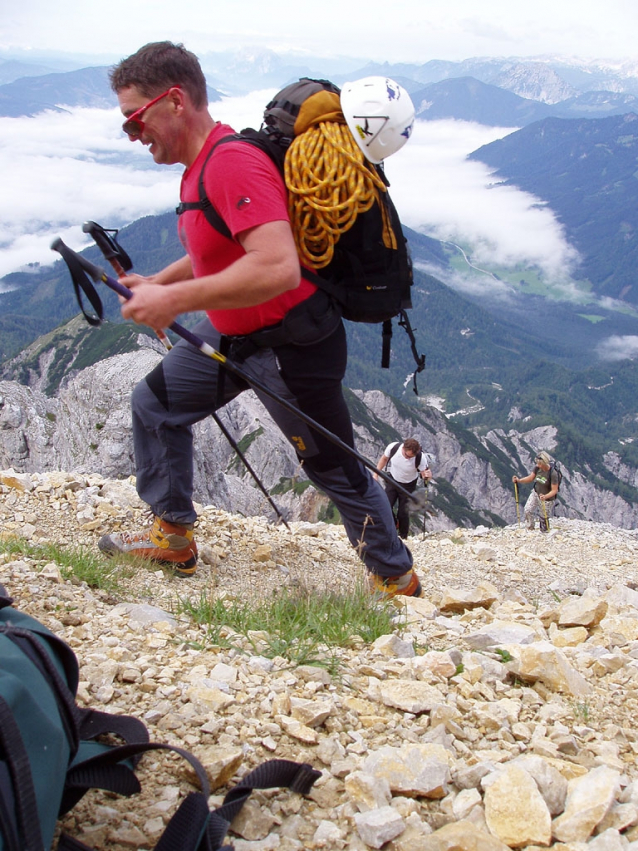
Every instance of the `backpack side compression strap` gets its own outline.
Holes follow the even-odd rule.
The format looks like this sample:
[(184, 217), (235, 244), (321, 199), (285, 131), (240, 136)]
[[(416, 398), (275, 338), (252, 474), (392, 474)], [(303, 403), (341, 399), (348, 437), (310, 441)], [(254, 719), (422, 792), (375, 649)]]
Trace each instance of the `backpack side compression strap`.
[[(9, 706), (4, 699), (0, 697), (0, 754), (8, 771), (0, 773), (0, 834), (7, 843), (7, 851), (42, 851), (43, 843), (39, 828), (39, 821), (35, 789), (33, 783), (29, 758), (20, 731)], [(15, 826), (7, 809), (1, 804), (4, 800), (10, 802), (13, 797), (16, 821)]]

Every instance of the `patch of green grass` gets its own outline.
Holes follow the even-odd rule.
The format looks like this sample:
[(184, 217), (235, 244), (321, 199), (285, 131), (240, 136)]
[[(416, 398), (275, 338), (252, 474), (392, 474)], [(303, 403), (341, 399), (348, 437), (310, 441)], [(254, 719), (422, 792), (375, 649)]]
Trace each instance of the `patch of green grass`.
[(590, 721), (590, 710), (588, 702), (575, 702), (573, 705), (573, 714), (575, 719), (587, 723)]
[(321, 592), (298, 587), (284, 588), (272, 598), (253, 601), (220, 599), (203, 593), (198, 600), (179, 599), (178, 609), (199, 624), (208, 626), (207, 641), (222, 646), (233, 646), (233, 639), (228, 637), (228, 628), (245, 638), (256, 652), (270, 658), (281, 656), (296, 665), (307, 664), (325, 667), (334, 672), (338, 666), (335, 648), (351, 646), (355, 637), (369, 644), (382, 635), (391, 633), (394, 628), (392, 617), (397, 611), (387, 603), (375, 600), (361, 583), (348, 592)]
[(500, 648), (496, 648), (494, 652), (499, 656), (502, 663), (506, 663), (513, 660), (513, 656), (506, 649)]
[(85, 582), (90, 587), (111, 592), (119, 591), (123, 580), (132, 575), (133, 566), (121, 560), (108, 560), (99, 554), (81, 547), (66, 548), (54, 543), (48, 544), (34, 544), (22, 538), (0, 539), (0, 553), (26, 557), (43, 564), (50, 562), (57, 564), (65, 580), (74, 578), (79, 582)]

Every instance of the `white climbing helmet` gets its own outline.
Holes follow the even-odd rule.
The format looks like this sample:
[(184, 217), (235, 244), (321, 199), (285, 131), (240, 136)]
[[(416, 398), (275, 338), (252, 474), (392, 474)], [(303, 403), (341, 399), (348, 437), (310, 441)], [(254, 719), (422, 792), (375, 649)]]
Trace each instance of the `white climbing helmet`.
[(341, 92), (341, 106), (348, 126), (365, 157), (371, 162), (377, 164), (400, 149), (410, 137), (414, 125), (415, 111), (412, 101), (406, 90), (390, 78), (378, 76), (372, 76), (352, 82), (345, 83)]

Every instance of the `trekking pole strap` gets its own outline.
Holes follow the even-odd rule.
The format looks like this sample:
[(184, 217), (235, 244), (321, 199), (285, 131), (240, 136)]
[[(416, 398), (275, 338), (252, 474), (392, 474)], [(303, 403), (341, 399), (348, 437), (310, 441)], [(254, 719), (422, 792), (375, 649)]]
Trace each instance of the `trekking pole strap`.
[[(101, 325), (103, 318), (103, 308), (101, 300), (94, 287), (85, 274), (83, 266), (78, 255), (70, 249), (61, 240), (57, 240), (52, 247), (61, 254), (70, 272), (77, 300), (81, 310), (88, 323), (95, 327)], [(86, 296), (95, 312), (95, 316), (87, 313), (82, 300), (82, 292)]]
[(100, 225), (92, 221), (86, 221), (82, 228), (83, 232), (88, 233), (93, 239), (105, 258), (110, 262), (118, 276), (122, 276), (132, 270), (133, 264), (129, 256), (126, 252), (119, 244), (116, 238), (118, 233), (118, 229), (105, 229)]

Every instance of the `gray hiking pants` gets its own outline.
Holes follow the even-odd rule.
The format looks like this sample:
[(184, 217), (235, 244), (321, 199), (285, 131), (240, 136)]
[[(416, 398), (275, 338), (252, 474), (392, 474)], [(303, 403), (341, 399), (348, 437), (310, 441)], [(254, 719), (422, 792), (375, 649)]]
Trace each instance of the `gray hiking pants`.
[[(197, 519), (192, 500), (193, 478), (192, 426), (250, 387), (247, 383), (184, 341), (180, 341), (132, 392), (133, 430), (138, 494), (155, 514), (177, 523), (192, 523)], [(318, 433), (265, 394), (255, 391), (282, 432), (294, 447), (310, 480), (333, 501), (340, 513), (348, 537), (354, 548), (362, 545), (360, 553), (367, 569), (384, 577), (400, 575), (412, 568), (412, 555), (397, 534), (391, 508), (383, 489), (361, 462)], [(326, 339), (307, 345), (287, 345), (258, 349), (240, 365), (243, 371), (286, 399), (353, 448), (354, 442), (352, 423), (341, 388), (347, 360), (345, 331), (342, 322)], [(205, 318), (193, 332), (218, 350), (221, 336)]]

